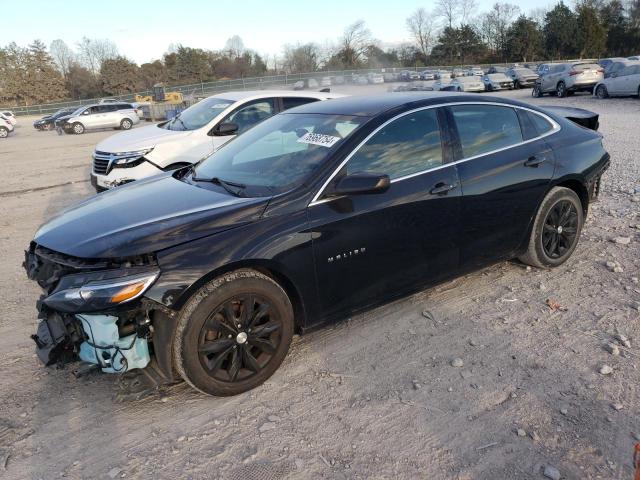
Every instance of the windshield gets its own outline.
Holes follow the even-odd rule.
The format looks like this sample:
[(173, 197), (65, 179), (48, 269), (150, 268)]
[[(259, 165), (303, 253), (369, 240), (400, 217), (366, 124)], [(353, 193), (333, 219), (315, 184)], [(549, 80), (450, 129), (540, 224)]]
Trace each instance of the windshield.
[(455, 79), (462, 83), (469, 83), (474, 82), (472, 83), (478, 82), (478, 78), (477, 80), (474, 76), (467, 76), (463, 77), (460, 77)]
[(535, 71), (534, 73), (532, 70), (524, 68), (519, 68), (521, 69), (516, 69), (513, 71), (521, 75), (535, 75)]
[(506, 79), (509, 80), (505, 75), (501, 73), (496, 73), (498, 74), (490, 74), (489, 73), (488, 78), (495, 81), (502, 81)]
[(225, 182), (240, 184), (246, 189), (242, 192), (246, 196), (264, 196), (287, 191), (303, 183), (353, 131), (365, 122), (367, 118), (350, 116), (315, 114), (280, 114), (264, 121), (238, 137), (210, 156), (195, 168), (192, 180), (209, 180), (217, 178)]
[(197, 129), (206, 125), (223, 111), (231, 105), (235, 101), (215, 97), (211, 97), (203, 100), (186, 109), (171, 120), (159, 126), (161, 128), (177, 131), (188, 131)]
[(77, 116), (79, 115), (88, 107), (82, 106), (78, 108), (68, 115)]

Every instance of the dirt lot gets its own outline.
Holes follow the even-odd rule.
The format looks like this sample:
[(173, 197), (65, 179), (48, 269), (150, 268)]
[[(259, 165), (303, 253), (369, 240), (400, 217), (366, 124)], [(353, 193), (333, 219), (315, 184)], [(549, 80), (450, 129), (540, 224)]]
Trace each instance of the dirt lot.
[[(601, 201), (593, 206), (578, 249), (567, 264), (552, 271), (530, 270), (517, 263), (502, 263), (294, 340), (292, 351), (279, 371), (262, 387), (234, 398), (207, 398), (180, 384), (138, 401), (117, 402), (114, 376), (96, 374), (78, 380), (67, 370), (44, 369), (38, 364), (29, 335), (35, 332), (37, 285), (27, 280), (21, 266), (23, 251), (38, 226), (53, 213), (91, 194), (88, 178), (90, 153), (97, 142), (114, 132), (106, 131), (70, 136), (34, 131), (25, 117), (13, 136), (0, 142), (0, 163), (5, 171), (0, 189), (0, 311), (0, 478), (222, 478), (243, 479), (310, 478), (540, 479), (545, 466), (554, 466), (565, 479), (631, 479), (633, 443), (640, 440), (640, 284), (640, 194), (633, 196), (634, 187), (640, 187), (640, 102), (636, 99), (598, 100), (582, 95), (560, 100), (546, 97), (534, 103), (571, 105), (599, 111), (606, 145), (613, 162), (604, 179)], [(530, 102), (529, 90), (501, 93)], [(630, 338), (630, 348), (613, 339), (618, 332)], [(549, 299), (563, 307), (554, 311), (544, 303)], [(458, 356), (465, 365), (457, 368), (450, 364)], [(604, 364), (613, 369), (609, 375), (599, 373)], [(608, 349), (609, 342), (617, 345), (613, 355)]]

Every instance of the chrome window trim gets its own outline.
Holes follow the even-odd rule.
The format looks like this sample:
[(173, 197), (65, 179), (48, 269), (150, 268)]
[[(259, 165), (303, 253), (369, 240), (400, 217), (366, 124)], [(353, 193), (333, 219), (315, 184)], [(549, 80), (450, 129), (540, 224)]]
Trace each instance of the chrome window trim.
[(511, 145), (466, 158), (427, 169), (407, 175), (391, 180), (391, 184), (397, 182), (418, 176), (428, 172), (434, 171), (448, 167), (513, 148), (530, 143), (554, 134), (561, 130), (561, 126), (549, 116), (541, 112), (524, 106), (514, 105), (497, 102), (462, 101), (421, 107), (400, 114), (388, 120), (378, 127), (357, 145), (338, 166), (315, 194), (308, 206), (309, 207), (331, 201), (340, 197), (333, 197), (320, 199), (326, 187), (337, 174), (358, 150), (373, 136), (390, 123), (402, 117), (419, 111), (450, 106), (469, 105), (491, 105), (525, 110), (543, 117), (552, 125), (552, 129), (539, 136)]

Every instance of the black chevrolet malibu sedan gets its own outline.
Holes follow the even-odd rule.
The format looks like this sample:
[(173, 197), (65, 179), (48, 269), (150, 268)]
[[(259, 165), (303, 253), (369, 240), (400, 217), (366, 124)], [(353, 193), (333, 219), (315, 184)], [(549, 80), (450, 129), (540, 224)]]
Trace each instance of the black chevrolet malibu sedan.
[(610, 162), (600, 134), (576, 123), (597, 125), (597, 115), (585, 111), (547, 110), (510, 100), (462, 94), (412, 92), (344, 98), (306, 105), (269, 118), (197, 165), (130, 184), (93, 197), (59, 214), (39, 229), (26, 254), (25, 269), (45, 290), (37, 305), (41, 321), (34, 337), (39, 357), (47, 365), (80, 360), (112, 373), (144, 368), (170, 382), (182, 378), (200, 391), (215, 395), (233, 395), (260, 385), (278, 368), (287, 353), (294, 332), (303, 332), (466, 272), (515, 257), (540, 269), (563, 264), (575, 250), (590, 202), (598, 195), (601, 176)]

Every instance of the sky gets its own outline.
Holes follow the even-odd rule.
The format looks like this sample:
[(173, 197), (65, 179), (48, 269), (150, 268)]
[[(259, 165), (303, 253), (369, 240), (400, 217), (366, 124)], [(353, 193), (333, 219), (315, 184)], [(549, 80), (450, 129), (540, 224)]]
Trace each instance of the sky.
[[(0, 47), (12, 42), (25, 46), (35, 39), (40, 39), (48, 46), (52, 40), (60, 38), (72, 47), (84, 36), (91, 38), (108, 38), (117, 44), (120, 53), (140, 64), (161, 58), (171, 43), (214, 50), (222, 48), (229, 37), (237, 34), (243, 39), (245, 46), (262, 54), (272, 55), (281, 53), (283, 44), (314, 42), (322, 45), (327, 41), (335, 41), (347, 25), (361, 19), (365, 21), (373, 36), (385, 45), (396, 45), (410, 39), (404, 21), (417, 8), (422, 7), (430, 11), (434, 9), (435, 1), (403, 0), (318, 0), (314, 1), (306, 0), (184, 0), (180, 1), (156, 0), (0, 0), (2, 15), (0, 33)], [(525, 14), (533, 9), (554, 4), (555, 0), (500, 0), (518, 5)], [(477, 0), (479, 12), (489, 10), (496, 0)]]

